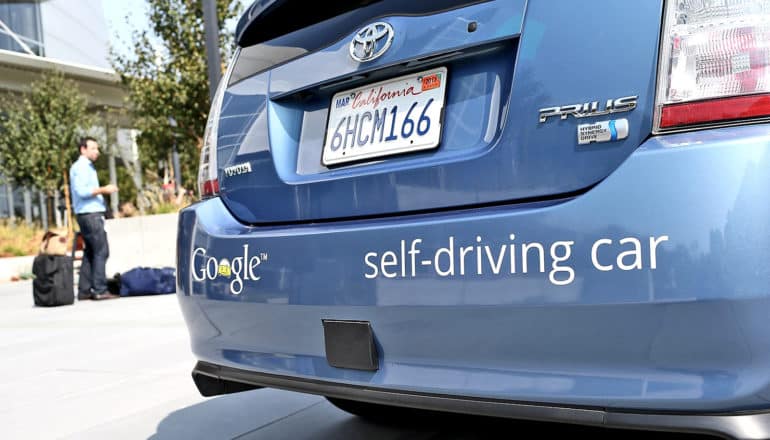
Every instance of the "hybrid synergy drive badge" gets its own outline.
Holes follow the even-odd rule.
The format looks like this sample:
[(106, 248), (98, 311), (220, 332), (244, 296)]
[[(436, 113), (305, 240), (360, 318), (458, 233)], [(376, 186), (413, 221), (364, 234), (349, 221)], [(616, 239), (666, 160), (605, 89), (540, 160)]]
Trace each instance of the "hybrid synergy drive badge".
[(616, 120), (602, 121), (595, 123), (578, 125), (577, 130), (578, 144), (582, 145), (589, 144), (593, 142), (606, 142), (624, 139), (628, 136), (629, 126), (627, 119), (618, 119)]

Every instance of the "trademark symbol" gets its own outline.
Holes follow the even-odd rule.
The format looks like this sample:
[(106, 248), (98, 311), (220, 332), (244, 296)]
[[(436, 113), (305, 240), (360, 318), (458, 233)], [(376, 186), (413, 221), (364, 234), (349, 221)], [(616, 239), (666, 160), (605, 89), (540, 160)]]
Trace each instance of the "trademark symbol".
[(260, 253), (260, 258), (263, 262), (264, 261), (268, 260), (268, 254), (266, 253)]

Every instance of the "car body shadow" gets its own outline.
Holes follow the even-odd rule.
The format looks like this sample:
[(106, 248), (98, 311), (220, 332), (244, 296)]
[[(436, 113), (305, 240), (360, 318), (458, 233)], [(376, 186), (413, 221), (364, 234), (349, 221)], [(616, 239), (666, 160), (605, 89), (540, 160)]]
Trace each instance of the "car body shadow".
[(313, 440), (342, 438), (375, 440), (402, 439), (480, 439), (518, 436), (526, 432), (537, 432), (539, 436), (562, 438), (588, 437), (593, 439), (648, 438), (652, 435), (657, 439), (709, 439), (714, 437), (690, 435), (617, 430), (597, 427), (522, 421), (466, 415), (414, 411), (381, 420), (372, 421), (349, 414), (335, 407), (323, 397), (272, 389), (259, 389), (251, 391), (215, 397), (170, 413), (158, 424), (156, 433), (149, 438), (156, 440), (188, 438), (235, 439), (280, 439)]

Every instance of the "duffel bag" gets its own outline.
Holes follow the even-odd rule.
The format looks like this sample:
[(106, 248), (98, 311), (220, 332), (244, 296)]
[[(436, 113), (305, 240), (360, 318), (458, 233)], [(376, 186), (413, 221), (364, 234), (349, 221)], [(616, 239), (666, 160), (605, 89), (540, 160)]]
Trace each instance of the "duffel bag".
[(176, 290), (176, 282), (175, 269), (171, 267), (158, 268), (142, 267), (136, 267), (120, 275), (120, 296), (125, 296), (148, 295), (174, 293)]

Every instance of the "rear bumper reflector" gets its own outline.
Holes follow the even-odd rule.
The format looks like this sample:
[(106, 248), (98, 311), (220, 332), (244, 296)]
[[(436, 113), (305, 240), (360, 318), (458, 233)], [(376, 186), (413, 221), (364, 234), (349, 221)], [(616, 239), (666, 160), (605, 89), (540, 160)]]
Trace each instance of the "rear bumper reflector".
[(662, 108), (660, 128), (665, 128), (726, 121), (753, 118), (765, 116), (770, 116), (770, 94), (761, 94), (708, 100), (667, 105)]

